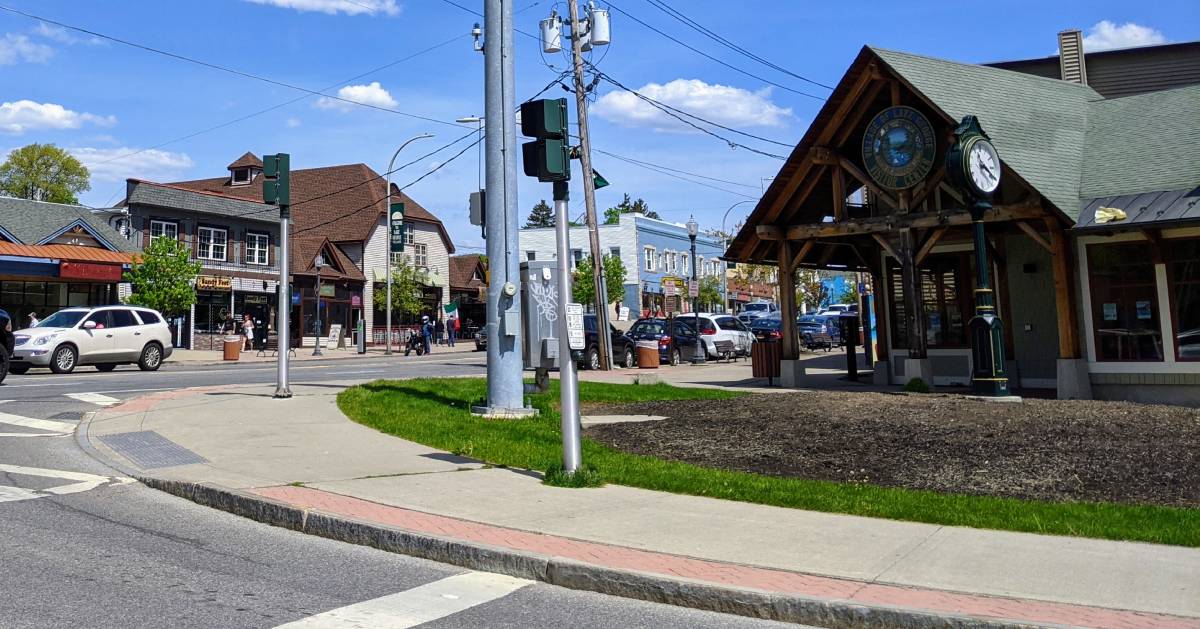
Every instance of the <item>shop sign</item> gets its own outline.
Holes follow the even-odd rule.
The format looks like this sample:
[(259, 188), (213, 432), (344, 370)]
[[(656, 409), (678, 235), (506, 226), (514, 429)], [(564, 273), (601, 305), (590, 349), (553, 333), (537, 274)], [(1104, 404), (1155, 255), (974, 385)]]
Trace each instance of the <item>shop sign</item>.
[(64, 261), (60, 262), (59, 277), (66, 279), (94, 280), (114, 282), (122, 280), (122, 266), (116, 265)]
[(362, 296), (358, 294), (353, 294), (351, 297), (351, 307), (362, 307)]
[(232, 282), (230, 277), (209, 276), (201, 275), (196, 278), (196, 290), (201, 291), (232, 291)]
[(244, 302), (247, 304), (264, 304), (268, 303), (268, 297), (265, 295), (258, 295), (248, 294), (244, 296)]
[(320, 296), (330, 298), (335, 297), (336, 293), (336, 286), (332, 284), (322, 284), (320, 287)]

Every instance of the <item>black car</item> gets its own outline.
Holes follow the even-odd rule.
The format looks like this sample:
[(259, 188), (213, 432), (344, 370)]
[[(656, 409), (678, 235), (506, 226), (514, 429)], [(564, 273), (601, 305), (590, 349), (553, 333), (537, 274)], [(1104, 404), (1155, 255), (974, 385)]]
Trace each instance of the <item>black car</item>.
[(798, 330), (802, 341), (807, 349), (823, 348), (828, 351), (841, 344), (841, 328), (839, 317), (831, 315), (802, 315), (798, 321)]
[(626, 335), (633, 341), (653, 341), (657, 344), (661, 363), (672, 365), (678, 365), (683, 359), (684, 355), (690, 357), (693, 352), (691, 348), (695, 348), (696, 338), (693, 326), (689, 324), (685, 318), (672, 319), (658, 318), (646, 318), (637, 320)]
[[(584, 314), (585, 348), (580, 355), (579, 366), (584, 369), (595, 370), (600, 368), (600, 360), (598, 346), (599, 340), (597, 332), (597, 318), (595, 314)], [(611, 347), (613, 355), (612, 360), (615, 364), (629, 368), (635, 366), (635, 342), (624, 333), (614, 327), (610, 324)]]
[(11, 317), (7, 311), (0, 309), (0, 351), (0, 382), (3, 382), (9, 371), (10, 361), (14, 347), (14, 337)]
[(781, 337), (781, 317), (779, 311), (758, 317), (752, 320), (749, 326), (752, 333), (757, 341), (762, 342), (767, 342), (778, 341)]

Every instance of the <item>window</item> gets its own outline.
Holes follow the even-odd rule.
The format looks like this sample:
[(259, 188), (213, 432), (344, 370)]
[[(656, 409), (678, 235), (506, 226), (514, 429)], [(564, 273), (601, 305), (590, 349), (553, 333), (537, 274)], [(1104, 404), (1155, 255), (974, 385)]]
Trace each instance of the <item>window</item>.
[(151, 220), (150, 227), (150, 235), (148, 245), (153, 243), (154, 239), (162, 237), (178, 240), (178, 223), (166, 221)]
[(269, 234), (247, 232), (246, 241), (246, 264), (263, 265), (267, 265), (269, 258)]
[(1152, 246), (1148, 243), (1094, 244), (1087, 248), (1089, 277), (1097, 359), (1101, 361), (1163, 361), (1162, 343)]
[(665, 252), (665, 260), (664, 271), (671, 273), (677, 273), (677, 256), (675, 252)]
[(415, 245), (415, 226), (410, 223), (405, 226), (404, 237), (404, 242), (406, 246)]
[(644, 248), (644, 270), (653, 272), (657, 269), (656, 248), (648, 246)]
[(197, 257), (201, 259), (220, 261), (226, 260), (227, 231), (225, 229), (205, 227), (198, 227), (197, 250)]
[(428, 267), (427, 245), (423, 244), (415, 244), (412, 246), (413, 254), (413, 265), (417, 268), (424, 269)]
[(155, 312), (146, 310), (135, 310), (136, 313), (144, 324), (147, 325), (161, 323), (162, 319)]
[(536, 259), (536, 252), (534, 251), (528, 251), (526, 252), (527, 260), (530, 261), (535, 261)]
[(573, 249), (571, 253), (572, 253), (572, 269), (577, 269), (583, 257), (582, 250), (578, 249)]
[(251, 183), (250, 168), (238, 168), (232, 170), (232, 185), (245, 185)]
[(613, 247), (611, 248), (610, 249), (610, 254), (611, 256), (616, 258), (620, 258), (621, 252), (620, 248), (618, 247)]
[(696, 256), (696, 265), (698, 276), (703, 277), (706, 273), (707, 268), (705, 265), (705, 260), (703, 256)]
[(401, 264), (402, 261), (407, 261), (408, 258), (406, 254), (402, 252), (390, 252), (390, 259), (392, 267), (395, 267)]
[(110, 316), (110, 311), (97, 311), (92, 314), (85, 320), (85, 324), (89, 321), (94, 322), (97, 329), (103, 329), (112, 327), (112, 322)]
[[(927, 346), (933, 348), (968, 348), (966, 324), (973, 315), (971, 261), (970, 254), (966, 253), (931, 254), (921, 266), (919, 276), (924, 309)], [(895, 332), (893, 346), (897, 348), (908, 348), (908, 341), (906, 304), (903, 295), (901, 270), (898, 264), (890, 260), (891, 303), (892, 328)]]
[(1179, 361), (1193, 361), (1200, 360), (1200, 239), (1174, 239), (1164, 241), (1164, 260), (1166, 264), (1169, 290), (1176, 343), (1176, 356)]
[(128, 310), (121, 309), (110, 311), (112, 319), (112, 327), (117, 328), (134, 326), (139, 325), (132, 312)]
[(477, 267), (473, 272), (472, 276), (472, 280), (481, 282), (486, 281), (483, 272)]
[(690, 273), (689, 264), (689, 254), (681, 254), (681, 274), (687, 277)]

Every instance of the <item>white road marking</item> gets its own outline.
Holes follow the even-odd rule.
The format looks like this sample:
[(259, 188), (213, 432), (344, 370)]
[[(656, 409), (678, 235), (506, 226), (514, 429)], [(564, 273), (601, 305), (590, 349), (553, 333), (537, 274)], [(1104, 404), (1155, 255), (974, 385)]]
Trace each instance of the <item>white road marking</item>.
[(280, 626), (276, 629), (346, 629), (368, 627), (375, 629), (405, 629), (433, 621), (506, 596), (534, 582), (493, 573), (473, 572), (453, 576), (402, 592), (332, 610)]
[(0, 437), (52, 437), (69, 435), (73, 433), (76, 424), (65, 422), (32, 418), (4, 413), (0, 413), (0, 424), (5, 424), (30, 428), (45, 432), (31, 433), (0, 433)]
[(93, 392), (84, 392), (82, 393), (71, 393), (63, 394), (67, 397), (83, 402), (95, 404), (101, 406), (110, 406), (119, 403), (119, 399)]
[(0, 464), (0, 472), (11, 474), (55, 478), (76, 481), (72, 484), (56, 486), (40, 490), (30, 490), (22, 488), (7, 486), (0, 486), (0, 503), (5, 502), (47, 497), (53, 495), (65, 495), (87, 491), (109, 483), (128, 484), (134, 480), (126, 477), (106, 477), (86, 473)]

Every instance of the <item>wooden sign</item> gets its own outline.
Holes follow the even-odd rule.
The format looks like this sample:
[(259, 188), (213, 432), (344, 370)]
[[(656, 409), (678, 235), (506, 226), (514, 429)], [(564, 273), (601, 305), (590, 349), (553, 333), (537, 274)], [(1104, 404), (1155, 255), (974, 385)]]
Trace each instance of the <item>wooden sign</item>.
[(215, 291), (231, 291), (232, 287), (231, 277), (208, 276), (201, 275), (196, 277), (196, 290)]

